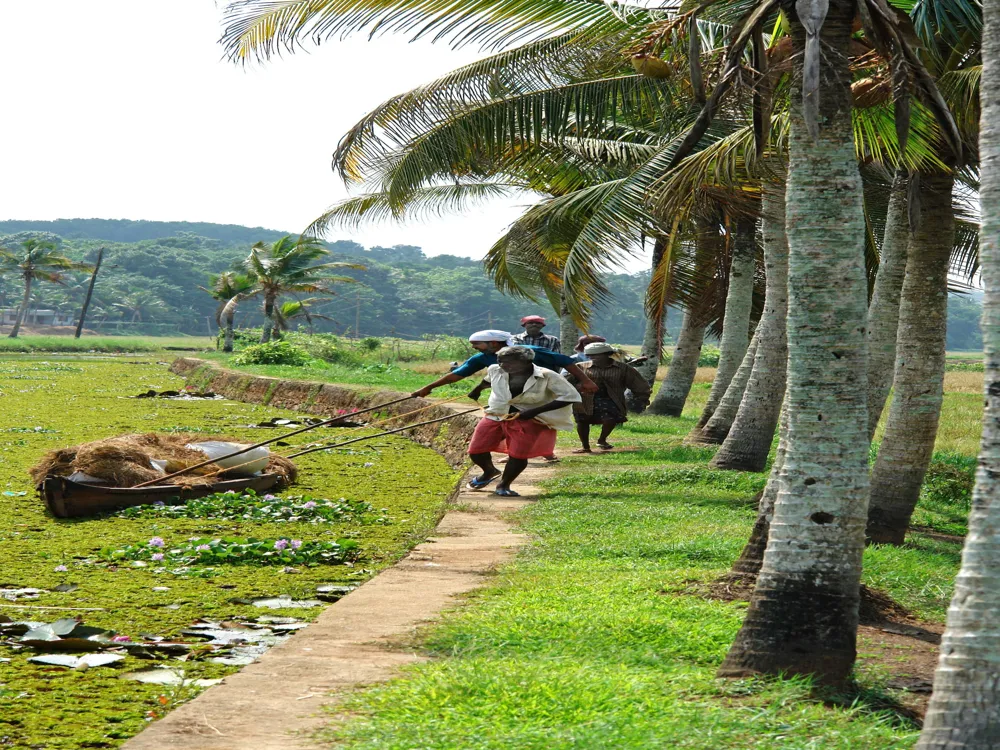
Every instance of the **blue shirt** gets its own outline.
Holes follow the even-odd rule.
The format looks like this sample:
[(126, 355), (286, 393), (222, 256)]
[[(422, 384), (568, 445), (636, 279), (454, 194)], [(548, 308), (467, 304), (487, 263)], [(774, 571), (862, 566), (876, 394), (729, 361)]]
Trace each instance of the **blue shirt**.
[[(538, 347), (521, 344), (517, 345), (534, 351), (535, 356), (532, 362), (540, 367), (558, 372), (561, 369), (576, 364), (573, 358)], [(451, 373), (463, 378), (468, 377), (498, 362), (496, 353), (479, 352), (468, 359)]]

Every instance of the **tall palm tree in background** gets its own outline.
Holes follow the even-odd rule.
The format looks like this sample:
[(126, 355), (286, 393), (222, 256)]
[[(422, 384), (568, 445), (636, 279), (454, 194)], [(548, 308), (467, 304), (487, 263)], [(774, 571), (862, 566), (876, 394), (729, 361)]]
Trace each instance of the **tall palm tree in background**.
[(962, 561), (942, 640), (934, 687), (917, 750), (986, 750), (997, 747), (1000, 740), (1000, 620), (996, 617), (1000, 607), (1000, 483), (1000, 390), (996, 385), (1000, 380), (1000, 1), (987, 0), (982, 4), (985, 27), (983, 34), (982, 110), (979, 150), (982, 167), (981, 197), (982, 219), (980, 258), (985, 289), (983, 325), (985, 353), (984, 387), (985, 411), (977, 474)]
[(55, 242), (29, 239), (22, 243), (22, 248), (15, 250), (0, 248), (0, 273), (13, 273), (20, 276), (24, 284), (23, 297), (9, 338), (17, 338), (30, 302), (33, 282), (40, 281), (58, 284), (64, 284), (67, 272), (91, 270), (89, 265), (71, 260), (60, 253)]
[[(977, 153), (978, 118), (973, 105), (969, 113), (965, 94), (956, 100), (949, 79), (967, 80), (981, 69), (980, 51), (982, 19), (974, 9), (965, 8), (958, 18), (948, 3), (937, 9), (936, 25), (923, 36), (922, 57), (928, 68), (936, 73), (944, 94), (943, 103), (951, 109), (960, 142), (952, 143), (946, 130), (935, 145), (940, 167), (917, 172), (909, 179), (910, 217), (905, 272), (899, 300), (892, 398), (885, 429), (873, 471), (867, 533), (870, 541), (902, 544), (933, 452), (943, 397), (949, 273), (956, 247), (955, 186), (961, 173), (965, 182), (974, 182)], [(961, 32), (948, 27), (948, 18), (962, 25)]]
[(269, 342), (276, 326), (275, 305), (282, 294), (291, 293), (334, 294), (330, 286), (335, 283), (354, 283), (354, 278), (330, 275), (330, 271), (338, 269), (363, 269), (364, 265), (339, 262), (316, 263), (330, 254), (319, 241), (311, 237), (286, 235), (270, 245), (260, 242), (254, 245), (249, 255), (241, 264), (242, 270), (253, 278), (253, 287), (244, 296), (259, 296), (263, 297), (264, 326), (260, 343)]
[(210, 275), (210, 287), (200, 287), (219, 302), (215, 315), (217, 324), (224, 332), (224, 339), (223, 352), (232, 352), (234, 344), (234, 319), (239, 301), (249, 294), (254, 289), (255, 281), (251, 275), (234, 271), (228, 271), (217, 274)]

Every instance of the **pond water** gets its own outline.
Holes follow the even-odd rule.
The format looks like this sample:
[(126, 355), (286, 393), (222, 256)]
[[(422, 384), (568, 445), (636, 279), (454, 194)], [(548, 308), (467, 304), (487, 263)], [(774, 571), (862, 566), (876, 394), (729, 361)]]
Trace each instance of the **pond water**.
[[(206, 503), (200, 514), (136, 514), (60, 521), (47, 516), (26, 472), (48, 450), (106, 437), (135, 432), (191, 432), (201, 436), (222, 435), (252, 443), (273, 432), (250, 427), (269, 419), (292, 417), (293, 413), (260, 405), (210, 400), (134, 399), (138, 393), (184, 387), (155, 356), (132, 357), (127, 361), (43, 357), (0, 359), (0, 747), (80, 748), (117, 746), (171, 708), (237, 668), (255, 649), (238, 650), (240, 628), (246, 629), (246, 643), (294, 638), (295, 626), (316, 616), (332, 591), (343, 593), (388, 565), (433, 527), (458, 474), (436, 453), (397, 436), (383, 437), (330, 454), (317, 452), (299, 460), (300, 481), (272, 501), (283, 508), (314, 504), (335, 509), (325, 514), (269, 511), (262, 501), (242, 518), (230, 502)], [(120, 643), (182, 642), (189, 647), (137, 648), (120, 651), (127, 658), (101, 666), (75, 668), (27, 661), (40, 651), (20, 646), (24, 622), (45, 624), (74, 616), (96, 631), (112, 632)], [(169, 668), (171, 680), (142, 682), (120, 677), (159, 666)], [(312, 564), (268, 551), (316, 550)], [(356, 547), (349, 555), (318, 556), (337, 542)], [(237, 631), (221, 641), (195, 637), (199, 625), (208, 632)], [(257, 550), (243, 559), (226, 551), (238, 547)], [(302, 445), (315, 439), (308, 433), (291, 440)], [(324, 430), (326, 440), (349, 431)], [(155, 560), (153, 549), (164, 549), (164, 560)], [(214, 551), (192, 552), (204, 542)]]

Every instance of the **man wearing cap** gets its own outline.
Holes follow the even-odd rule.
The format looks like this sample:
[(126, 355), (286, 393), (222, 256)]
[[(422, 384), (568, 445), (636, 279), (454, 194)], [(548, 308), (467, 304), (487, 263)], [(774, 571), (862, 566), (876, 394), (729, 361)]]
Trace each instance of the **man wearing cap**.
[(618, 425), (627, 421), (625, 395), (626, 390), (631, 390), (636, 400), (644, 404), (648, 402), (651, 390), (649, 385), (639, 372), (629, 365), (614, 359), (619, 350), (604, 341), (586, 344), (583, 352), (590, 360), (579, 364), (579, 369), (584, 370), (597, 388), (597, 392), (583, 392), (581, 402), (573, 405), (574, 414), (577, 424), (577, 430), (582, 446), (574, 453), (591, 453), (590, 430), (593, 425), (601, 425), (601, 432), (596, 445), (603, 450), (610, 450), (614, 447), (607, 441), (611, 433)]
[[(446, 384), (450, 384), (471, 376), (497, 363), (497, 351), (513, 343), (510, 333), (493, 329), (475, 332), (469, 338), (470, 344), (478, 352), (445, 376), (410, 394), (415, 397), (426, 397), (436, 388)], [(556, 372), (564, 368), (577, 379), (577, 389), (582, 393), (596, 392), (597, 387), (571, 357), (534, 346), (525, 346), (534, 352), (533, 365)]]
[(524, 316), (520, 321), (521, 326), (525, 329), (524, 333), (512, 337), (514, 345), (528, 345), (558, 353), (560, 352), (560, 339), (555, 336), (544, 334), (542, 330), (546, 324), (545, 318), (537, 315)]

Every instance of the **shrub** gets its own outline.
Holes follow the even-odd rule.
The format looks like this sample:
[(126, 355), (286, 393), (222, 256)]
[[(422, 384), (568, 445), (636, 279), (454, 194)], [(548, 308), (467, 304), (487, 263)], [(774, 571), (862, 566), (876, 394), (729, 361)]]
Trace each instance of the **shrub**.
[(359, 347), (364, 351), (368, 352), (372, 352), (378, 349), (383, 345), (380, 339), (375, 337), (365, 337), (358, 342)]
[[(720, 351), (717, 347), (707, 346), (702, 349), (699, 358), (698, 367), (717, 367), (720, 359)], [(661, 362), (668, 365), (672, 363), (672, 353), (666, 353)]]
[(286, 335), (287, 340), (300, 347), (313, 357), (331, 363), (338, 364), (348, 367), (358, 367), (362, 362), (361, 356), (344, 347), (342, 341), (336, 336), (332, 334), (314, 334), (290, 333)]
[(306, 365), (311, 359), (310, 354), (303, 349), (287, 341), (278, 341), (249, 346), (232, 358), (233, 363), (239, 365), (278, 365), (301, 366)]

